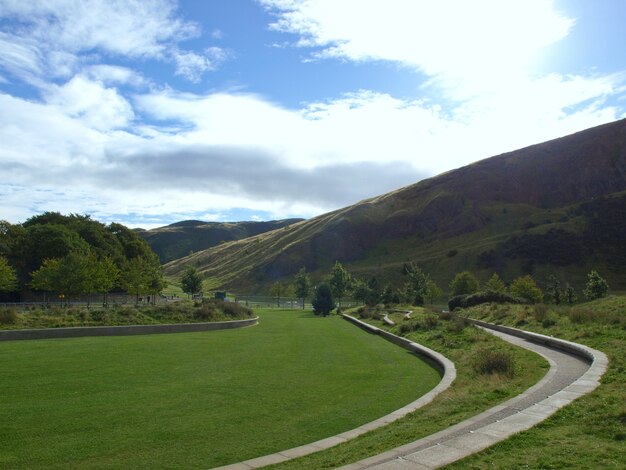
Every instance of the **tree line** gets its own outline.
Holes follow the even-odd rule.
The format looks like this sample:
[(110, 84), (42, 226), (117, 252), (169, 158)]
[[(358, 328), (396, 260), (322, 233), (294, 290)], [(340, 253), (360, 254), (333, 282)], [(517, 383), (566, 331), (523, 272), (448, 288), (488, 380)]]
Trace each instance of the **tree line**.
[[(431, 304), (442, 297), (443, 291), (431, 278), (429, 274), (413, 263), (405, 263), (402, 269), (405, 279), (403, 285), (395, 287), (389, 284), (381, 285), (374, 275), (366, 280), (353, 277), (340, 262), (336, 261), (329, 274), (318, 284), (314, 287), (310, 275), (304, 267), (296, 274), (290, 288), (302, 302), (302, 309), (306, 300), (311, 294), (314, 310), (325, 316), (337, 306), (341, 308), (341, 299), (348, 295), (367, 306), (401, 304), (423, 305), (427, 303)], [(520, 276), (507, 285), (496, 272), (482, 285), (473, 273), (464, 271), (456, 274), (450, 282), (448, 291), (450, 299), (448, 304), (451, 309), (487, 302), (539, 303), (544, 302), (573, 304), (577, 299), (575, 289), (567, 282), (563, 287), (555, 275), (550, 275), (545, 283), (545, 293), (538, 285), (534, 278), (529, 275)], [(587, 276), (587, 281), (582, 293), (585, 299), (592, 300), (607, 295), (609, 287), (607, 282), (593, 269)]]
[(29, 290), (46, 292), (66, 301), (85, 295), (100, 294), (105, 305), (108, 292), (119, 290), (135, 296), (137, 302), (141, 295), (158, 294), (165, 286), (162, 269), (157, 256), (146, 242), (130, 229), (118, 223), (104, 224), (94, 220), (89, 216), (73, 214), (65, 215), (55, 212), (47, 212), (27, 219), (23, 224), (12, 224), (0, 220), (0, 292), (23, 292)]

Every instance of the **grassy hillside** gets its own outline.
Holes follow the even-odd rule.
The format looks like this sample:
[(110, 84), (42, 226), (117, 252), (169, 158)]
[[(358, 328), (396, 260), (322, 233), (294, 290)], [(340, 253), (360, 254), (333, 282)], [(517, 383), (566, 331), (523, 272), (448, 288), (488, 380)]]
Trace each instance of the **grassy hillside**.
[(290, 278), (302, 265), (319, 277), (338, 259), (353, 273), (364, 278), (374, 274), (385, 282), (400, 281), (402, 264), (411, 260), (426, 269), (441, 286), (446, 286), (456, 271), (470, 269), (486, 280), (495, 270), (507, 281), (523, 273), (531, 273), (541, 280), (551, 273), (582, 288), (584, 274), (592, 268), (600, 270), (614, 289), (626, 289), (626, 278), (620, 268), (626, 260), (626, 119), (562, 138), (484, 160), (378, 197), (271, 232), (229, 243), (196, 253), (166, 265), (166, 275), (176, 278), (187, 264), (195, 265), (204, 275), (210, 286), (251, 291), (264, 289), (275, 280)]
[(287, 219), (275, 221), (255, 222), (253, 221), (230, 223), (205, 222), (194, 220), (183, 221), (166, 226), (150, 230), (137, 230), (138, 234), (145, 240), (158, 255), (162, 263), (174, 260), (188, 255), (193, 252), (199, 251), (227, 242), (241, 239), (281, 228), (285, 226), (303, 220), (301, 219)]

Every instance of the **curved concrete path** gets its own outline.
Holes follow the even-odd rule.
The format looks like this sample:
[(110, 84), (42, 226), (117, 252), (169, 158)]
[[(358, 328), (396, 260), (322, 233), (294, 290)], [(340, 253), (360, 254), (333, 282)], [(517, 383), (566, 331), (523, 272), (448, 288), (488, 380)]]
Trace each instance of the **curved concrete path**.
[[(595, 389), (608, 364), (608, 360), (602, 352), (574, 343), (510, 328), (495, 327), (509, 332), (492, 331), (493, 325), (472, 321), (487, 328), (489, 332), (507, 341), (535, 352), (546, 358), (550, 364), (550, 370), (542, 380), (522, 394), (502, 404), (447, 429), (414, 442), (341, 468), (348, 470), (369, 468), (380, 470), (413, 469), (418, 470), (438, 468), (482, 450), (517, 433), (530, 428), (548, 417), (577, 398)], [(517, 336), (525, 336), (534, 340), (525, 339)], [(535, 341), (551, 344), (546, 346)]]

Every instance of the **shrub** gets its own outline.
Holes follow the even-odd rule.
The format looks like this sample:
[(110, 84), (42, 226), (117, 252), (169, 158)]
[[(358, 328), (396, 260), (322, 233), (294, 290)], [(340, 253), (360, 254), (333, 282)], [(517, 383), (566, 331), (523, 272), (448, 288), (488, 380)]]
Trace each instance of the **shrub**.
[(210, 304), (206, 304), (194, 309), (193, 315), (196, 320), (208, 320), (213, 318), (216, 316), (217, 310), (214, 305)]
[(527, 276), (520, 277), (513, 281), (510, 287), (510, 293), (516, 297), (525, 299), (531, 303), (540, 303), (543, 299), (543, 293), (536, 284), (531, 275), (525, 275)]
[(455, 316), (449, 311), (445, 311), (447, 312), (442, 312), (440, 315), (440, 319), (444, 321), (451, 321)]
[(317, 315), (327, 316), (335, 307), (335, 304), (332, 292), (330, 286), (326, 283), (321, 283), (315, 290), (314, 298), (312, 300), (312, 305), (314, 309), (314, 313)]
[(449, 310), (452, 311), (458, 308), (465, 308), (487, 303), (502, 303), (521, 304), (526, 303), (525, 299), (513, 296), (503, 292), (489, 291), (482, 291), (484, 292), (479, 292), (469, 295), (462, 295), (454, 297), (448, 301)]
[(587, 282), (585, 288), (583, 292), (585, 296), (588, 300), (594, 300), (606, 296), (609, 288), (608, 284), (596, 271), (592, 270), (587, 276)]
[(225, 302), (221, 301), (220, 306), (225, 315), (230, 317), (234, 317), (239, 318), (252, 316), (253, 314), (252, 310), (235, 302)]
[(557, 324), (559, 320), (559, 316), (553, 311), (549, 311), (542, 321), (541, 323), (544, 328), (548, 328)]
[(548, 309), (546, 305), (542, 304), (536, 304), (532, 307), (533, 309), (534, 316), (537, 322), (544, 322), (542, 321), (546, 318), (548, 311)]
[(8, 325), (17, 323), (18, 319), (18, 315), (14, 309), (9, 309), (3, 308), (5, 309), (0, 309), (0, 324)]
[(453, 296), (460, 295), (465, 295), (472, 294), (478, 291), (479, 287), (479, 283), (472, 273), (468, 271), (462, 271), (464, 272), (457, 273), (453, 279), (450, 284), (450, 291)]
[(403, 335), (419, 330), (421, 328), (421, 324), (416, 320), (412, 321), (411, 321), (400, 324), (399, 329), (400, 334)]
[(490, 350), (483, 350), (478, 351), (473, 366), (476, 372), (483, 375), (500, 374), (510, 377), (514, 376), (515, 368), (514, 357), (509, 353), (504, 351)]
[(452, 332), (453, 331), (457, 333), (461, 332), (469, 323), (466, 318), (456, 316), (451, 325)]
[(424, 323), (424, 327), (427, 329), (433, 329), (437, 327), (438, 323), (438, 317), (434, 315), (427, 315), (425, 318)]

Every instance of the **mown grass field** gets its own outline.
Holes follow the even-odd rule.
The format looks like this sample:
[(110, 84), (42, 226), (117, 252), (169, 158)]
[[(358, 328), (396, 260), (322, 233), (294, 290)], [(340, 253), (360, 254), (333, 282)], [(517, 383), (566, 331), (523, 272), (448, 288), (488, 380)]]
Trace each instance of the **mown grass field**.
[[(457, 377), (450, 388), (439, 395), (428, 405), (387, 426), (377, 429), (348, 442), (317, 453), (270, 467), (274, 469), (313, 470), (335, 468), (366, 458), (437, 432), (473, 416), (524, 391), (542, 378), (549, 366), (546, 360), (536, 354), (503, 341), (486, 332), (467, 325), (454, 315), (445, 320), (420, 307), (413, 307), (412, 319), (405, 320), (400, 312), (389, 315), (397, 323), (393, 327), (385, 326), (382, 321), (370, 318), (365, 321), (403, 335), (418, 343), (440, 352), (453, 361), (457, 369)], [(498, 374), (481, 374), (474, 369), (476, 361), (485, 350), (502, 352), (510, 357), (514, 365), (514, 376)]]
[(0, 342), (0, 397), (0, 468), (20, 469), (119, 468), (208, 468), (263, 455), (320, 439), (353, 428), (407, 404), (436, 385), (440, 374), (411, 354), (336, 317), (319, 318), (303, 311), (260, 311), (260, 325), (239, 330), (181, 334)]

